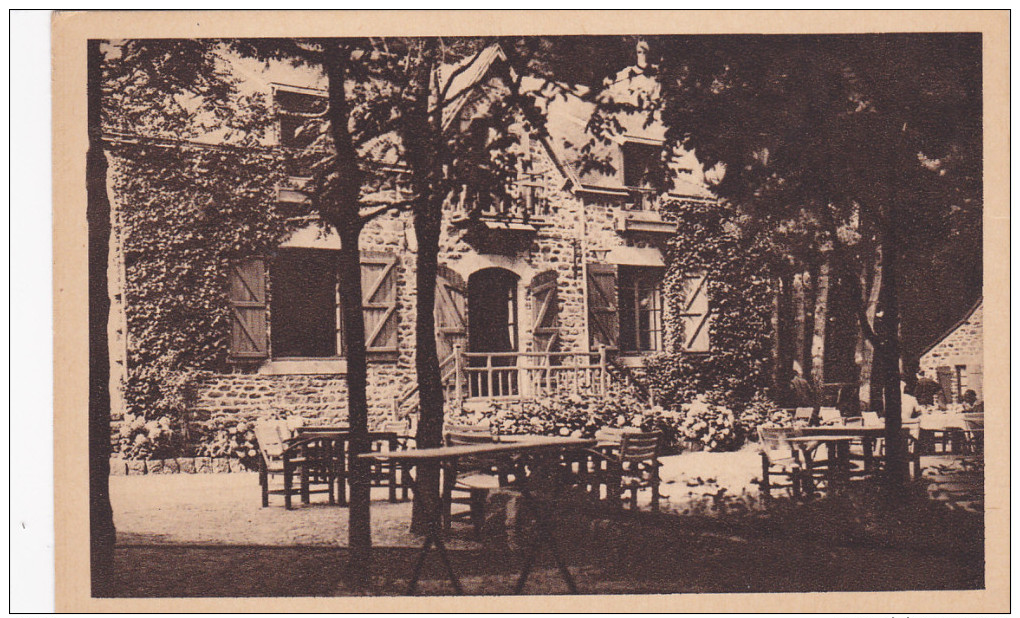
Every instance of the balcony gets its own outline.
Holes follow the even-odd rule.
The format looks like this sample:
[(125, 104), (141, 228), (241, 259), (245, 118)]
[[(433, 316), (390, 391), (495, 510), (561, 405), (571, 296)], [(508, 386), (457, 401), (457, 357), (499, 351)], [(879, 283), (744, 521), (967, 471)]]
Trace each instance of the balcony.
[(663, 219), (658, 209), (659, 205), (659, 196), (654, 190), (641, 188), (628, 188), (629, 197), (622, 205), (619, 211), (615, 213), (615, 227), (618, 233), (624, 234), (633, 233), (656, 234), (675, 234), (677, 230), (676, 224)]

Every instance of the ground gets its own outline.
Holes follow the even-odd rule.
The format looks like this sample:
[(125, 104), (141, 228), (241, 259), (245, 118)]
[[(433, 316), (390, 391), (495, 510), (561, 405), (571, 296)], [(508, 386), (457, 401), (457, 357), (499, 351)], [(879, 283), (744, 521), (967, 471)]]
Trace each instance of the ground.
[[(582, 592), (595, 593), (951, 589), (980, 588), (983, 581), (983, 553), (978, 549), (942, 543), (900, 543), (856, 537), (851, 543), (830, 534), (806, 535), (781, 527), (722, 526), (703, 516), (721, 493), (737, 497), (729, 502), (759, 509), (755, 479), (760, 460), (750, 447), (735, 453), (691, 453), (663, 459), (665, 511), (683, 516), (621, 522), (591, 519), (560, 521), (561, 545)], [(111, 494), (118, 533), (116, 560), (119, 596), (291, 596), (351, 594), (344, 584), (348, 510), (319, 501), (287, 512), (275, 495), (269, 509), (260, 507), (257, 477), (253, 474), (183, 475), (111, 477)], [(401, 594), (422, 540), (409, 532), (410, 503), (388, 503), (383, 490), (376, 490), (372, 506), (374, 562), (371, 594)], [(466, 527), (455, 526), (448, 537), (454, 565), (467, 591), (477, 594), (507, 594), (521, 565), (522, 550), (491, 540), (475, 542)], [(543, 552), (526, 590), (530, 593), (560, 593), (566, 590), (547, 552)], [(442, 595), (451, 591), (435, 553), (426, 564), (420, 591)]]

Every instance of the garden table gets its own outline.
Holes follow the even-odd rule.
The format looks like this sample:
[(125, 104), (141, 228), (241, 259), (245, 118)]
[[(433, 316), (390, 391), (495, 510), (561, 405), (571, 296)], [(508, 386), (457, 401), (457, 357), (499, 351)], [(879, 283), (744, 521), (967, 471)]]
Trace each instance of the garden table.
[(863, 453), (864, 471), (868, 474), (874, 472), (875, 465), (874, 461), (875, 443), (885, 435), (885, 428), (881, 426), (859, 426), (831, 425), (818, 427), (805, 427), (801, 429), (801, 435), (806, 437), (811, 436), (847, 436), (861, 440)]
[[(499, 443), (466, 445), (361, 454), (360, 457), (402, 465), (407, 469), (429, 464), (443, 467), (447, 474), (456, 474), (458, 459), (483, 456), (487, 458), (505, 457), (509, 459), (527, 457), (531, 465), (530, 474), (518, 480), (518, 487), (521, 492), (525, 506), (534, 512), (537, 531), (514, 589), (515, 594), (522, 591), (539, 550), (544, 541), (549, 548), (560, 572), (571, 593), (577, 593), (577, 587), (559, 552), (550, 519), (552, 514), (531, 491), (530, 485), (539, 468), (551, 464), (559, 464), (562, 455), (571, 451), (583, 450), (596, 444), (594, 439), (536, 436), (514, 437), (510, 439)], [(415, 593), (424, 562), (430, 549), (434, 546), (439, 553), (450, 580), (458, 594), (463, 594), (463, 590), (450, 562), (442, 537), (441, 506), (430, 499), (423, 499), (422, 505), (426, 523), (426, 535), (406, 592), (410, 595)], [(412, 480), (413, 489), (417, 495), (417, 473)]]
[(849, 478), (850, 461), (849, 456), (849, 444), (856, 438), (848, 435), (814, 435), (787, 438), (789, 443), (800, 450), (804, 458), (805, 466), (810, 476), (812, 464), (812, 453), (819, 445), (824, 444), (827, 450), (828, 462), (826, 470), (826, 478), (830, 492), (837, 493), (844, 487)]

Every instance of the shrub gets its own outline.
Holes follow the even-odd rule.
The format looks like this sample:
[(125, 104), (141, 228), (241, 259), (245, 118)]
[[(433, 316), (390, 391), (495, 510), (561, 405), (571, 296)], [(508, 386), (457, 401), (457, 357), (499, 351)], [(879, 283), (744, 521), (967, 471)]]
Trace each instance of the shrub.
[(247, 469), (256, 469), (258, 461), (258, 444), (254, 431), (254, 424), (240, 419), (234, 416), (218, 415), (205, 421), (196, 423), (192, 426), (193, 432), (191, 436), (198, 456), (218, 458), (226, 457), (238, 459)]
[(119, 425), (118, 434), (118, 450), (125, 459), (162, 459), (178, 456), (183, 443), (183, 436), (178, 425), (165, 415), (157, 420), (146, 420), (143, 416), (127, 414)]
[(682, 406), (683, 419), (681, 423), (681, 434), (684, 440), (700, 443), (710, 451), (719, 451), (730, 450), (739, 446), (742, 442), (743, 436), (737, 424), (733, 411), (722, 402), (722, 397), (716, 393), (697, 395), (693, 401)]
[(787, 427), (792, 425), (793, 419), (792, 412), (781, 408), (765, 394), (758, 392), (752, 399), (740, 412), (737, 416), (737, 425), (744, 436), (752, 440), (757, 440), (757, 428), (762, 427)]
[(559, 393), (539, 399), (520, 402), (493, 402), (488, 410), (471, 412), (453, 412), (448, 417), (449, 423), (488, 424), (500, 433), (509, 435), (530, 434), (570, 436), (592, 438), (599, 429), (633, 427), (648, 431), (662, 431), (665, 448), (679, 444), (680, 416), (674, 412), (651, 406), (636, 397), (633, 392), (620, 386), (612, 386), (606, 395)]

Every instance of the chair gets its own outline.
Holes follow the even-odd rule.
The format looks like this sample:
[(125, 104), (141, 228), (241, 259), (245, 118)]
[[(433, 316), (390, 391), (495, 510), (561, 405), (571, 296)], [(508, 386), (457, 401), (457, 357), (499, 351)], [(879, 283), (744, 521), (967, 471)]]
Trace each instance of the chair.
[(810, 407), (799, 407), (795, 409), (793, 421), (796, 423), (803, 421), (804, 424), (809, 424), (813, 417), (814, 412), (814, 408)]
[[(342, 448), (335, 437), (314, 436), (291, 438), (290, 429), (284, 421), (270, 421), (256, 424), (254, 431), (259, 445), (259, 478), (262, 496), (262, 507), (269, 507), (269, 495), (283, 495), (286, 509), (292, 508), (292, 495), (299, 493), (304, 504), (309, 504), (311, 493), (328, 493), (330, 505), (336, 503), (336, 485), (339, 467), (342, 462)], [(283, 475), (283, 488), (270, 489), (269, 476)], [(300, 474), (300, 484), (296, 491), (293, 485), (294, 474)], [(324, 486), (316, 490), (311, 486)]]
[[(389, 481), (390, 493), (390, 502), (396, 501), (396, 492), (398, 488), (401, 493), (401, 500), (406, 501), (413, 486), (409, 469), (394, 462), (380, 462), (373, 465), (373, 478)], [(385, 443), (379, 442), (374, 450), (390, 449), (405, 450), (411, 447), (415, 439), (408, 434), (410, 425), (406, 422), (396, 421), (383, 423), (380, 427), (380, 431), (396, 434), (396, 439)], [(378, 465), (378, 471), (374, 470)]]
[[(800, 496), (803, 490), (802, 481), (803, 467), (797, 450), (788, 442), (788, 438), (798, 436), (801, 432), (797, 428), (777, 427), (758, 427), (760, 449), (762, 464), (762, 478), (759, 485), (762, 496), (766, 499), (771, 498), (771, 488), (788, 488), (792, 496)], [(785, 480), (779, 484), (773, 481), (773, 476)]]
[(820, 407), (820, 420), (822, 425), (830, 425), (842, 422), (842, 415), (837, 407)]
[[(500, 471), (492, 459), (481, 457), (463, 457), (458, 460), (456, 470), (448, 466), (443, 472), (443, 507), (444, 527), (449, 528), (454, 519), (470, 519), (476, 535), (480, 535), (484, 524), (484, 508), (489, 491), (509, 484), (509, 476)], [(446, 446), (458, 446), (493, 443), (493, 436), (487, 431), (474, 431), (448, 432), (444, 439)], [(455, 513), (452, 509), (454, 504), (467, 505), (469, 510)]]
[[(653, 511), (658, 511), (660, 504), (661, 464), (658, 460), (661, 433), (622, 429), (619, 432), (619, 448), (614, 451), (592, 451), (596, 468), (591, 474), (599, 487), (603, 483), (607, 488), (607, 499), (612, 503), (619, 503), (623, 493), (630, 491), (631, 510), (638, 510), (638, 491), (647, 488), (652, 490), (651, 505)], [(603, 434), (604, 438), (612, 436), (615, 432)]]
[(983, 453), (983, 436), (984, 430), (983, 413), (965, 413), (963, 417), (965, 436), (965, 449), (968, 454), (978, 454)]

